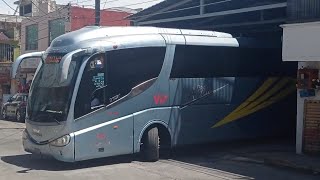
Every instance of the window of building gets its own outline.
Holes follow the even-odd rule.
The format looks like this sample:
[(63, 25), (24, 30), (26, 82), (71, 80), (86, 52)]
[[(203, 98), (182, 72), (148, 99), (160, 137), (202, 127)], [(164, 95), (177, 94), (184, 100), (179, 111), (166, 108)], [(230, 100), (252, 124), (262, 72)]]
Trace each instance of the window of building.
[(0, 43), (0, 61), (3, 62), (13, 61), (13, 47), (9, 44)]
[(26, 50), (37, 50), (38, 48), (38, 25), (34, 24), (35, 25), (30, 25), (26, 27)]
[(24, 15), (24, 10), (23, 6), (20, 6), (19, 11), (19, 15), (22, 16)]
[(32, 12), (32, 4), (27, 4), (29, 5), (25, 5), (24, 8), (24, 13), (22, 14), (28, 14)]
[(65, 33), (65, 20), (63, 19), (56, 19), (54, 20), (50, 20), (49, 23), (49, 46), (53, 40), (57, 37)]

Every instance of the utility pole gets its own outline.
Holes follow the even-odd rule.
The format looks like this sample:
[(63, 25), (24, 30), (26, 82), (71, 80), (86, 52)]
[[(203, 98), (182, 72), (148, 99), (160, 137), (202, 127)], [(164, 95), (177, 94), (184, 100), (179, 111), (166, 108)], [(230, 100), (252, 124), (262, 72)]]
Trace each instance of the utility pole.
[(96, 26), (100, 26), (100, 0), (95, 0), (95, 24)]

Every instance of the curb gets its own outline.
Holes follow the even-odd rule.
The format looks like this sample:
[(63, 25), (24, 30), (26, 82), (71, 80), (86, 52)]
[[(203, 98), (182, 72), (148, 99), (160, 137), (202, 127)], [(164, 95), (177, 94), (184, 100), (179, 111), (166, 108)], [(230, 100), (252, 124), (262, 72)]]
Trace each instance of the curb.
[(264, 164), (275, 166), (281, 167), (288, 168), (301, 171), (303, 172), (315, 174), (320, 174), (320, 168), (316, 168), (316, 167), (300, 165), (294, 163), (288, 160), (285, 160), (273, 159), (266, 158), (262, 161), (264, 161)]
[(243, 157), (235, 157), (229, 160), (241, 162), (253, 163), (260, 164), (264, 164), (264, 162), (265, 161), (261, 160), (255, 158)]
[(304, 165), (300, 165), (288, 160), (277, 159), (273, 158), (266, 158), (250, 157), (242, 156), (238, 156), (230, 159), (228, 159), (234, 161), (250, 163), (261, 164), (278, 167), (287, 168), (295, 170), (306, 173), (316, 174), (320, 174), (320, 167), (316, 167)]

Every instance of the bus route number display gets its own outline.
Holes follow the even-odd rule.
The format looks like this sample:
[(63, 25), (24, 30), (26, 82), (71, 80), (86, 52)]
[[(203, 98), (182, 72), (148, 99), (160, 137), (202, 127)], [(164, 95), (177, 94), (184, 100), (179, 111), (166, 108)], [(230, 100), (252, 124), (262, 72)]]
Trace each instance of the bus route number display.
[(99, 88), (104, 86), (104, 73), (98, 73), (95, 77), (94, 75), (92, 79), (93, 85), (97, 88)]

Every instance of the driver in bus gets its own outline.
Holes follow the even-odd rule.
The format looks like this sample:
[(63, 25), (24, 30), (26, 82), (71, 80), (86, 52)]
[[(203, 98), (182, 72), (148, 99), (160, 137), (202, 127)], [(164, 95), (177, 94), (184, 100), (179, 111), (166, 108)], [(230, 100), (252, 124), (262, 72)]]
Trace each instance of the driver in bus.
[(101, 104), (98, 98), (96, 96), (91, 102), (91, 107), (93, 107), (97, 106)]
[(102, 105), (102, 101), (101, 100), (103, 97), (103, 89), (99, 89), (93, 93), (91, 100), (91, 108), (98, 107), (96, 106)]

